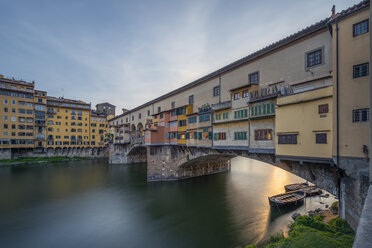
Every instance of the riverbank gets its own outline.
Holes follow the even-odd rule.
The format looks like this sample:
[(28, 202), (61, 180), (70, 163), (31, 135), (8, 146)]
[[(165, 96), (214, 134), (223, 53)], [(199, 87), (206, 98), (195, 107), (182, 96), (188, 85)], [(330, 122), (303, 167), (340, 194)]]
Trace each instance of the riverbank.
[(13, 159), (6, 159), (0, 160), (0, 166), (17, 165), (26, 164), (45, 163), (57, 162), (70, 161), (74, 161), (87, 160), (94, 159), (91, 157), (84, 157), (76, 156), (72, 157), (62, 156), (56, 156), (54, 157), (24, 157)]
[(302, 248), (327, 247), (333, 248), (340, 247), (345, 248), (352, 247), (355, 235), (354, 230), (348, 225), (346, 221), (340, 218), (334, 213), (331, 206), (331, 210), (322, 211), (320, 212), (314, 211), (308, 216), (295, 216), (295, 222), (290, 227), (286, 238), (282, 232), (271, 236), (269, 241), (264, 244), (246, 246), (245, 248), (256, 248), (260, 247), (273, 248)]

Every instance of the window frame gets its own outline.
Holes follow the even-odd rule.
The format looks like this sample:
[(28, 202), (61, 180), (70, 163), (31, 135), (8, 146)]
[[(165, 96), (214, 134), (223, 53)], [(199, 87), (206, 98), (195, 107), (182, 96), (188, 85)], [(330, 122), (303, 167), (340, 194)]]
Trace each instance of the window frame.
[(217, 97), (220, 96), (220, 86), (217, 86), (213, 87), (213, 97)]
[[(248, 75), (249, 83), (252, 84), (259, 84), (260, 80), (260, 78), (259, 71), (254, 71), (256, 72), (253, 72), (249, 74)], [(254, 76), (257, 75), (257, 82), (253, 82), (252, 77)]]
[[(313, 68), (319, 66), (323, 65), (325, 63), (325, 59), (324, 46), (311, 50), (306, 52), (305, 53), (305, 69)], [(316, 56), (315, 53), (317, 52), (320, 51), (321, 59), (320, 63), (316, 63), (315, 56)], [(310, 54), (314, 54), (314, 64), (310, 65), (309, 64), (309, 55), (312, 55)]]
[[(369, 32), (369, 19), (366, 19), (357, 23), (353, 24), (353, 37), (355, 37), (365, 34)], [(355, 29), (355, 28), (357, 25), (361, 25), (362, 23), (366, 23), (367, 25), (367, 31), (363, 33), (356, 34)]]
[[(362, 109), (353, 109), (352, 116), (352, 122), (355, 123), (361, 123), (368, 122), (369, 120), (369, 108), (364, 108)], [(362, 119), (363, 115), (363, 112), (361, 111), (366, 111), (366, 119), (364, 120)], [(358, 117), (359, 115), (358, 120), (355, 118), (357, 116), (356, 113), (358, 113)]]
[[(298, 140), (297, 138), (298, 134), (279, 134), (277, 135), (278, 137), (278, 144), (293, 144), (297, 145), (298, 144)], [(292, 140), (289, 139), (289, 137), (295, 138)], [(285, 137), (287, 138), (284, 138)]]
[(240, 92), (235, 92), (237, 93), (233, 93), (233, 99), (235, 100), (239, 100), (240, 98)]
[(315, 133), (315, 143), (318, 144), (327, 144), (327, 133)]
[[(369, 62), (364, 63), (355, 65), (353, 65), (353, 79), (369, 76)], [(363, 75), (362, 73), (363, 69), (362, 71), (363, 66), (364, 66), (367, 65), (367, 74)], [(360, 68), (360, 72), (359, 75), (356, 76), (355, 70), (356, 68)]]

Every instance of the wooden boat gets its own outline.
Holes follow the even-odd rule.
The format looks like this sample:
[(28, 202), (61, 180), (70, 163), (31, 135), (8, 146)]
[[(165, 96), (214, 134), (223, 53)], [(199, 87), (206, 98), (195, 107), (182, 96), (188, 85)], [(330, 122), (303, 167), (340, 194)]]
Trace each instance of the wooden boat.
[(309, 186), (307, 182), (303, 183), (298, 183), (286, 185), (284, 187), (286, 192), (293, 191), (295, 191)]
[(308, 187), (304, 187), (299, 191), (304, 191), (306, 197), (310, 196), (319, 195), (323, 193), (321, 189), (316, 186), (306, 186)]
[(281, 207), (298, 206), (304, 203), (305, 194), (304, 191), (292, 191), (290, 192), (289, 192), (272, 196), (268, 198), (269, 200), (270, 205), (274, 207)]

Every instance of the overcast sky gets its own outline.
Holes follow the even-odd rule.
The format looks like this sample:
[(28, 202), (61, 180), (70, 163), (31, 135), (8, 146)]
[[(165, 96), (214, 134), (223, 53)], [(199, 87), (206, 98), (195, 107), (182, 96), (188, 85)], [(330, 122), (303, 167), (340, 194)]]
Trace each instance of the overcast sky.
[(359, 2), (354, 0), (318, 0), (306, 1), (290, 0), (284, 1), (270, 0), (205, 0), (164, 1), (158, 0), (149, 1), (99, 0), (31, 0), (0, 0), (0, 74), (28, 81), (35, 81), (37, 89), (46, 90), (49, 95), (83, 100), (94, 104), (108, 101), (120, 108), (130, 109), (192, 81), (329, 16), (334, 3), (338, 12)]

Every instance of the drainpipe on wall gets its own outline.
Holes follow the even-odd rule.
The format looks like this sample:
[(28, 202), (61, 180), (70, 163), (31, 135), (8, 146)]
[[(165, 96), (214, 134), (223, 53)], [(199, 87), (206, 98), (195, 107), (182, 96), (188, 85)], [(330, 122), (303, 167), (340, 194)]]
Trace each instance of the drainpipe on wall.
[(221, 75), (219, 75), (219, 103), (221, 103), (221, 91), (222, 93), (221, 88)]
[(338, 20), (336, 17), (336, 130), (336, 164), (337, 186), (338, 190), (337, 191), (337, 196), (339, 200), (340, 217), (345, 218), (345, 198), (344, 194), (345, 188), (341, 182), (342, 175), (342, 171), (340, 169), (340, 155), (339, 148), (340, 144), (339, 139), (339, 89), (339, 33)]
[[(371, 157), (372, 141), (372, 124), (371, 117), (369, 121), (370, 125), (370, 129), (369, 131), (370, 135), (369, 150), (369, 181), (372, 185), (372, 161)], [(369, 99), (370, 97), (370, 103), (369, 112), (371, 112), (372, 102), (372, 78), (370, 75), (370, 94)], [(370, 64), (372, 60), (372, 52), (371, 54), (372, 48), (372, 42), (371, 44), (372, 38), (372, 33), (370, 32), (369, 31), (370, 35)], [(370, 12), (369, 25), (371, 28), (372, 22), (371, 18), (372, 14), (372, 9), (370, 6)]]

